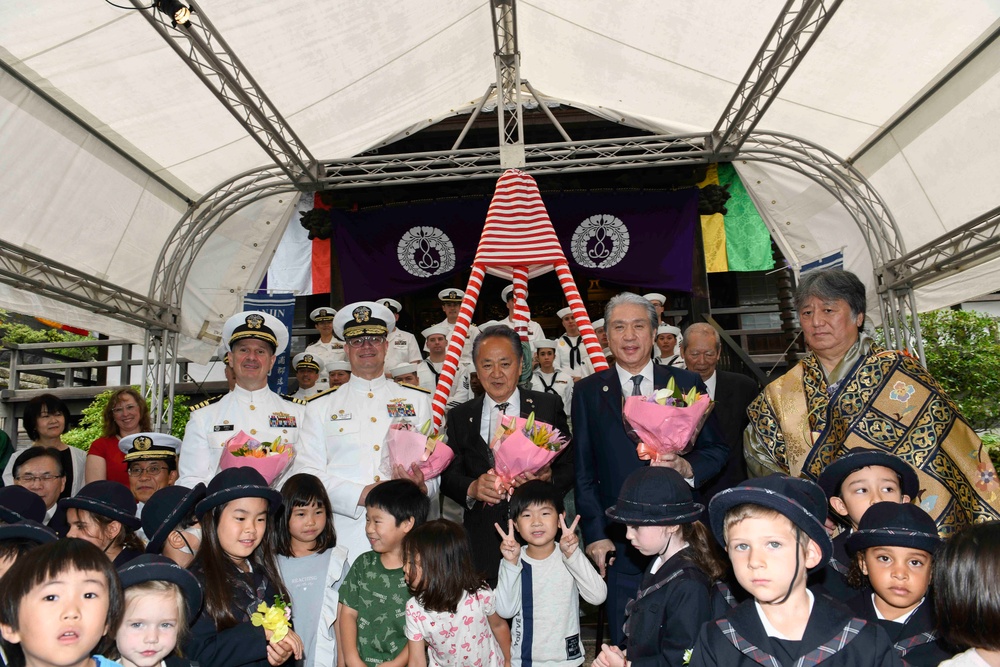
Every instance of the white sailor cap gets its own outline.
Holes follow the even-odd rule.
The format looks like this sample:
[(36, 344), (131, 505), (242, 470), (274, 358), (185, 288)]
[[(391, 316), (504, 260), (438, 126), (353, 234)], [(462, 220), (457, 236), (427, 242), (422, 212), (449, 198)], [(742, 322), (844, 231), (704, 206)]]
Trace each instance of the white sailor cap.
[(276, 355), (281, 354), (287, 347), (289, 336), (288, 328), (276, 317), (261, 311), (244, 311), (231, 316), (223, 326), (222, 337), (228, 351), (232, 351), (232, 345), (241, 339), (255, 339), (270, 343)]
[(594, 321), (593, 320), (592, 325), (595, 330), (605, 328), (605, 321), (604, 317), (599, 319)]
[(557, 311), (557, 316), (561, 319), (571, 314), (572, 310), (571, 308), (567, 306)]
[(549, 340), (538, 340), (531, 343), (535, 350), (546, 349), (556, 349), (557, 345), (555, 341)]
[(393, 378), (399, 377), (399, 376), (411, 373), (416, 373), (418, 369), (417, 364), (409, 363), (398, 365), (391, 370), (391, 374)]
[(643, 295), (643, 298), (651, 302), (655, 301), (659, 302), (661, 306), (665, 305), (667, 301), (666, 296), (660, 293), (651, 292)]
[(464, 299), (465, 293), (461, 290), (453, 288), (446, 288), (438, 292), (438, 299), (443, 302), (450, 303), (460, 303)]
[(394, 313), (398, 314), (402, 311), (402, 307), (401, 303), (393, 299), (389, 298), (383, 298), (376, 300), (381, 304), (388, 308)]
[(671, 334), (676, 337), (680, 337), (682, 331), (677, 327), (670, 325), (662, 324), (657, 328), (656, 335), (658, 336), (662, 334)]
[(425, 340), (432, 335), (441, 335), (447, 338), (449, 334), (449, 327), (441, 323), (438, 323), (421, 331), (421, 334)]
[(501, 300), (506, 303), (509, 300), (514, 297), (512, 295), (514, 289), (514, 285), (510, 284), (503, 289), (501, 293)]
[(319, 373), (324, 373), (324, 363), (320, 358), (310, 353), (303, 352), (294, 356), (292, 362), (292, 366), (297, 372), (300, 368), (305, 369), (312, 369)]
[(332, 321), (337, 313), (337, 310), (330, 307), (319, 307), (310, 312), (310, 318), (314, 323)]
[(337, 371), (342, 371), (351, 372), (351, 367), (350, 362), (346, 361), (335, 361), (328, 364), (326, 368), (328, 374)]
[(118, 444), (120, 451), (125, 455), (124, 459), (126, 463), (134, 461), (176, 459), (181, 445), (181, 440), (171, 435), (157, 432), (144, 432), (122, 437)]
[(395, 328), (395, 317), (389, 309), (380, 303), (365, 301), (350, 304), (341, 309), (334, 318), (334, 334), (343, 340), (364, 335), (380, 335), (385, 336)]

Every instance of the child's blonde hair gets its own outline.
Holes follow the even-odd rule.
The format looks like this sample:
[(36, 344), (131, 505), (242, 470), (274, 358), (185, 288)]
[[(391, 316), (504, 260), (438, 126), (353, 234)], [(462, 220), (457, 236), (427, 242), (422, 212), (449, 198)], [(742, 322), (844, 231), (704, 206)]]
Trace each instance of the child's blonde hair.
[[(188, 632), (187, 605), (185, 597), (179, 586), (171, 582), (154, 580), (140, 583), (130, 586), (124, 590), (124, 610), (122, 616), (123, 621), (127, 615), (130, 607), (141, 595), (152, 593), (173, 593), (177, 606), (177, 629), (175, 649), (171, 653), (184, 658), (181, 647), (185, 644)], [(116, 643), (109, 651), (107, 657), (113, 660), (117, 660), (122, 657)], [(117, 629), (113, 634), (117, 637)]]
[(751, 503), (738, 505), (728, 510), (725, 515), (723, 525), (723, 532), (727, 545), (730, 528), (747, 519), (784, 519), (790, 526), (796, 535), (797, 541), (801, 549), (807, 549), (811, 538), (794, 524), (790, 519), (774, 509)]

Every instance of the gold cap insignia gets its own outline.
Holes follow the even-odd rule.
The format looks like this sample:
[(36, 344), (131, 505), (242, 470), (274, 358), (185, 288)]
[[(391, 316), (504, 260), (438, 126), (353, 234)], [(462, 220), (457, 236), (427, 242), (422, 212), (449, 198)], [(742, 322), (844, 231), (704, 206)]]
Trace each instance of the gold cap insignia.
[(149, 450), (153, 446), (153, 442), (151, 438), (147, 436), (138, 436), (133, 441), (133, 449), (140, 451), (145, 451)]
[(247, 316), (245, 322), (247, 326), (251, 329), (261, 329), (264, 323), (264, 319), (261, 315), (253, 314)]
[(355, 308), (352, 314), (355, 322), (360, 323), (367, 322), (370, 318), (372, 313), (371, 309), (365, 306), (360, 306)]
[(313, 363), (314, 359), (312, 355), (307, 354), (307, 355), (303, 355), (302, 362), (309, 363)]
[(448, 293), (448, 298), (451, 299), (457, 299), (458, 295), (457, 291), (453, 290)]

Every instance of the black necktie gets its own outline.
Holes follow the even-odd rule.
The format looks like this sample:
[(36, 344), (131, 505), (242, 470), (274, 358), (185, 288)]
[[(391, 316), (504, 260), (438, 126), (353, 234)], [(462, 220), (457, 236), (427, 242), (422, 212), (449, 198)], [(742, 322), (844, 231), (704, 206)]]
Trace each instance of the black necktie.
[(643, 379), (641, 375), (631, 376), (631, 380), (634, 386), (632, 391), (631, 396), (641, 396), (641, 383)]
[(580, 348), (582, 344), (582, 336), (578, 337), (576, 345), (573, 345), (567, 334), (562, 337), (570, 348), (569, 359), (570, 365), (570, 369), (575, 369), (578, 365), (582, 367), (582, 358)]

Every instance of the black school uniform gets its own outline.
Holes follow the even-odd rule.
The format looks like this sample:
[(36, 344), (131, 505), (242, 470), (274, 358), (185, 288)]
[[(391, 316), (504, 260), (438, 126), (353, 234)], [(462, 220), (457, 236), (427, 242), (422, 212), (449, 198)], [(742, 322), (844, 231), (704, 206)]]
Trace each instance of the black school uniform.
[(936, 617), (929, 592), (924, 601), (910, 616), (904, 623), (882, 619), (878, 620), (871, 593), (861, 594), (849, 601), (847, 605), (857, 617), (876, 623), (885, 630), (897, 653), (911, 667), (933, 667), (954, 656), (940, 638), (936, 628)]
[(121, 568), (124, 565), (133, 559), (144, 554), (142, 552), (126, 546), (116, 557), (113, 562), (115, 569)]
[(829, 598), (817, 594), (802, 640), (797, 642), (778, 640), (767, 636), (752, 599), (742, 603), (725, 617), (705, 624), (696, 643), (690, 663), (691, 667), (713, 667), (720, 665), (731, 667), (762, 665), (769, 667), (791, 667), (801, 658), (803, 667), (821, 663), (825, 667), (901, 667), (903, 663), (893, 649), (886, 632), (877, 624), (858, 619), (843, 605)]
[[(213, 667), (270, 667), (267, 658), (267, 643), (263, 627), (254, 627), (250, 622), (250, 616), (261, 602), (272, 603), (277, 591), (261, 570), (245, 573), (234, 564), (226, 564), (230, 570), (228, 582), (232, 589), (233, 599), (230, 609), (235, 618), (239, 621), (234, 627), (219, 631), (211, 617), (203, 611), (191, 627), (188, 642), (183, 652), (190, 661)], [(205, 577), (200, 561), (196, 560), (188, 568), (206, 590)]]
[(643, 576), (641, 586), (626, 618), (627, 654), (632, 667), (644, 667), (657, 665), (670, 666), (682, 664), (684, 652), (693, 647), (701, 626), (713, 617), (711, 582), (696, 564), (687, 557), (687, 549), (683, 549), (664, 562), (656, 573), (650, 574), (651, 565)]
[(199, 667), (199, 663), (191, 661), (173, 654), (166, 657), (164, 660), (165, 667)]
[(851, 533), (851, 530), (845, 530), (832, 540), (833, 544), (833, 555), (830, 561), (823, 567), (810, 574), (807, 580), (808, 586), (811, 590), (828, 595), (841, 603), (845, 603), (859, 594), (859, 590), (849, 585), (847, 578), (851, 562), (846, 550), (846, 542)]

